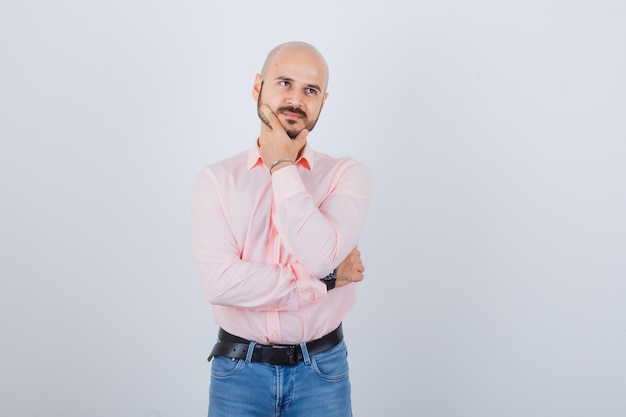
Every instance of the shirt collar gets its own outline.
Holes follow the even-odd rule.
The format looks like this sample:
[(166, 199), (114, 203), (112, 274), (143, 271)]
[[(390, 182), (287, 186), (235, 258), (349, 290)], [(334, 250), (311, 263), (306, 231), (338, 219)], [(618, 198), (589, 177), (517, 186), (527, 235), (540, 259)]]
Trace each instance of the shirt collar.
[[(314, 161), (315, 151), (309, 147), (308, 142), (305, 146), (300, 158), (296, 161), (296, 165), (300, 165), (304, 167), (309, 170), (312, 170), (314, 166)], [(248, 151), (247, 164), (247, 168), (250, 170), (256, 167), (256, 166), (263, 165), (263, 162), (259, 152), (258, 146), (255, 140), (255, 145)]]

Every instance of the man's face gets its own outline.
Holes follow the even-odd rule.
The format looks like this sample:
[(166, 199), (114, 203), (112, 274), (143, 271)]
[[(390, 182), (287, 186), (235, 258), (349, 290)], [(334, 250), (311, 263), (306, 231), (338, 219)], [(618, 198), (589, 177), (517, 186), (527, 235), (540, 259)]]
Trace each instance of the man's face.
[[(308, 51), (294, 50), (288, 49), (280, 52), (275, 56), (263, 77), (257, 74), (253, 93), (256, 99), (258, 112), (263, 104), (268, 105), (276, 115), (289, 136), (294, 139), (303, 128), (311, 131), (315, 126), (327, 95), (325, 91), (327, 80), (327, 76), (325, 64)], [(259, 117), (263, 120), (260, 113)]]

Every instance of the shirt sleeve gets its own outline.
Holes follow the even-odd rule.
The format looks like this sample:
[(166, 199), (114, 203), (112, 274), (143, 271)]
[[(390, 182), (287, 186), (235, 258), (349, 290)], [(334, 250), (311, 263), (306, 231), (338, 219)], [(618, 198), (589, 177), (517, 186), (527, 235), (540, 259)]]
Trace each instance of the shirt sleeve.
[(317, 280), (312, 278), (303, 266), (297, 263), (289, 265), (255, 263), (242, 260), (240, 251), (226, 215), (227, 209), (220, 200), (219, 183), (213, 172), (207, 168), (198, 175), (193, 187), (191, 207), (191, 232), (192, 250), (195, 267), (206, 299), (212, 304), (243, 308), (261, 311), (273, 310), (280, 311), (296, 310), (301, 306), (325, 297), (326, 290)]
[(277, 217), (276, 226), (284, 240), (285, 246), (289, 248), (312, 276), (320, 278), (325, 276), (342, 262), (357, 244), (364, 227), (372, 190), (371, 178), (368, 171), (364, 165), (352, 159), (344, 159), (335, 173), (327, 195), (318, 207), (302, 181), (296, 166), (284, 167), (272, 175), (272, 181)]

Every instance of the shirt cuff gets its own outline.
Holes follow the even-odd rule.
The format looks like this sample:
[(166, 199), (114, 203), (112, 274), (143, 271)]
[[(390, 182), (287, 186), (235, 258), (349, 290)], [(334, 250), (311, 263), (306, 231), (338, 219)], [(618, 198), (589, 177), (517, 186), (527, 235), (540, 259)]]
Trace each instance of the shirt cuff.
[(294, 164), (280, 169), (272, 175), (272, 183), (275, 201), (276, 205), (278, 205), (292, 196), (301, 192), (306, 192), (306, 189), (301, 179), (296, 166)]
[(312, 277), (299, 262), (292, 266), (296, 277), (296, 283), (299, 301), (298, 305), (303, 305), (315, 302), (321, 300), (326, 297), (327, 293), (326, 286), (318, 279)]

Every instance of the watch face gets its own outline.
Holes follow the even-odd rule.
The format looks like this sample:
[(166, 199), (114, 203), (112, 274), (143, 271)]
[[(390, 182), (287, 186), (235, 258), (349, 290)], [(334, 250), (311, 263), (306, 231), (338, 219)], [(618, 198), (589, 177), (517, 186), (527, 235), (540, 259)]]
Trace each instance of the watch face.
[(334, 270), (325, 277), (321, 279), (325, 281), (335, 280), (337, 276), (337, 272), (336, 269)]

